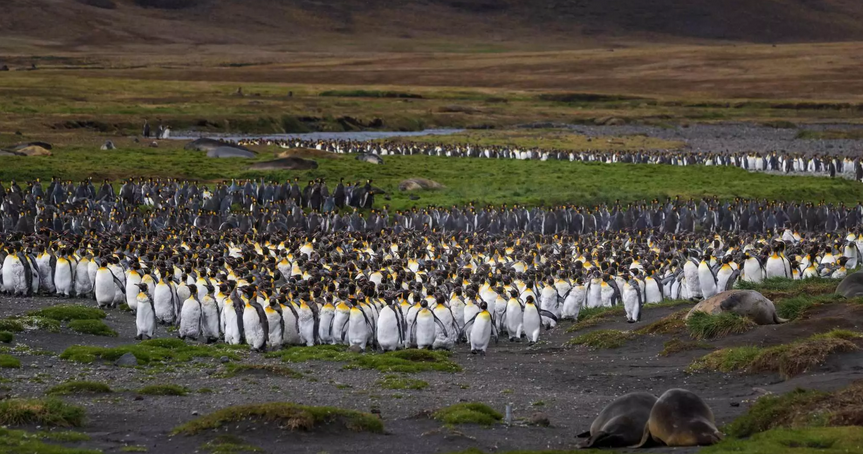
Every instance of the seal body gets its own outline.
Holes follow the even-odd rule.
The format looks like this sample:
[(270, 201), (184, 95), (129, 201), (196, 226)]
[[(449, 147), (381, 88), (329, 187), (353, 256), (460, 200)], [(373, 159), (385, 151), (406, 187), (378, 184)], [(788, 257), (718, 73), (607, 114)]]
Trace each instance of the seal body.
[(585, 441), (579, 444), (578, 448), (619, 447), (628, 447), (639, 443), (643, 437), (644, 430), (657, 399), (654, 395), (644, 392), (635, 392), (619, 397), (605, 407), (591, 424), (590, 431), (578, 436), (582, 438), (589, 437)]
[(663, 394), (656, 402), (651, 410), (649, 419), (644, 429), (641, 441), (636, 447), (645, 447), (656, 444), (674, 447), (691, 446), (707, 446), (717, 443), (722, 439), (722, 435), (716, 427), (713, 413), (707, 404), (697, 395), (687, 390), (681, 389), (671, 389)]
[(788, 321), (778, 316), (774, 304), (758, 292), (751, 290), (728, 290), (701, 302), (691, 309), (687, 317), (696, 312), (704, 312), (715, 315), (724, 312), (731, 312), (750, 319), (759, 325), (780, 324)]

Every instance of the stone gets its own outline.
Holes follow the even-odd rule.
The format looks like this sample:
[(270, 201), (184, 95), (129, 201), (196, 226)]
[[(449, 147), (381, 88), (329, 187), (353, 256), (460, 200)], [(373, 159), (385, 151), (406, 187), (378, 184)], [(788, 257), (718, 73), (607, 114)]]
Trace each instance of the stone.
[(134, 354), (130, 353), (126, 353), (114, 362), (115, 366), (122, 367), (134, 367), (138, 365), (138, 361)]

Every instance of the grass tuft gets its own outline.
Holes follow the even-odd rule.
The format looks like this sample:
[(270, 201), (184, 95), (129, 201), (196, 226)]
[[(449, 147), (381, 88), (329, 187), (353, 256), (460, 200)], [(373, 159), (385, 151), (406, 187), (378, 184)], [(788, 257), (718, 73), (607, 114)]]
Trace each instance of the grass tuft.
[(432, 416), (432, 418), (448, 425), (467, 424), (477, 424), (486, 426), (490, 426), (502, 420), (503, 416), (492, 408), (485, 404), (479, 403), (460, 403), (435, 411)]
[(792, 453), (810, 454), (814, 453), (839, 454), (858, 452), (863, 444), (863, 431), (858, 427), (811, 427), (795, 429), (775, 429), (757, 434), (746, 440), (730, 438), (716, 445), (705, 448), (699, 452), (705, 454), (747, 454)]
[(18, 333), (24, 331), (24, 327), (23, 323), (17, 320), (7, 319), (0, 319), (0, 331), (11, 332)]
[(20, 368), (21, 364), (19, 359), (11, 355), (5, 354), (0, 354), (0, 368)]
[(75, 345), (67, 348), (60, 356), (61, 359), (82, 363), (91, 363), (98, 359), (109, 361), (115, 361), (126, 353), (133, 353), (140, 365), (149, 365), (153, 363), (176, 363), (187, 362), (197, 357), (204, 357), (217, 358), (224, 356), (237, 361), (240, 357), (233, 352), (231, 347), (220, 344), (216, 345), (190, 345), (179, 339), (163, 338), (149, 340), (134, 344), (111, 348)]
[(698, 340), (711, 339), (724, 336), (743, 333), (755, 327), (755, 323), (749, 319), (730, 312), (724, 312), (714, 315), (699, 311), (693, 313), (686, 322), (686, 325), (692, 338)]
[(21, 332), (25, 330), (39, 330), (56, 333), (60, 331), (60, 322), (56, 320), (44, 317), (36, 316), (15, 316), (4, 320), (0, 320), (0, 330), (15, 332)]
[(304, 406), (291, 403), (275, 403), (256, 404), (228, 407), (205, 416), (197, 418), (174, 429), (173, 434), (193, 435), (208, 430), (217, 429), (231, 423), (252, 419), (274, 422), (283, 428), (292, 431), (310, 431), (321, 426), (339, 424), (349, 431), (383, 433), (383, 424), (380, 419), (370, 414), (349, 410), (330, 407), (318, 407)]
[(430, 385), (425, 381), (412, 379), (397, 375), (386, 375), (383, 379), (378, 381), (376, 384), (382, 388), (386, 389), (401, 390), (422, 390), (428, 387)]
[(47, 318), (59, 321), (84, 320), (98, 320), (106, 318), (106, 313), (102, 310), (97, 308), (75, 305), (59, 305), (29, 312), (27, 315)]
[(68, 327), (74, 331), (83, 334), (88, 334), (92, 335), (116, 337), (118, 333), (112, 329), (101, 320), (83, 319), (77, 319), (69, 322)]
[(68, 404), (56, 398), (47, 398), (45, 399), (11, 399), (0, 402), (0, 425), (8, 425), (12, 426), (33, 424), (47, 426), (70, 427), (80, 427), (83, 423), (85, 412), (83, 408)]
[(320, 345), (312, 347), (293, 347), (282, 351), (269, 353), (268, 357), (280, 358), (284, 361), (295, 363), (317, 360), (322, 361), (347, 362), (346, 368), (374, 369), (384, 372), (410, 373), (428, 371), (457, 372), (462, 368), (456, 363), (450, 360), (450, 353), (443, 351), (434, 351), (410, 349), (378, 354), (367, 353), (361, 354), (348, 351), (344, 345)]
[(585, 345), (597, 349), (609, 349), (620, 348), (628, 341), (635, 337), (634, 333), (630, 331), (623, 331), (609, 329), (605, 330), (597, 330), (576, 337), (567, 342), (567, 345)]
[(137, 391), (139, 394), (165, 396), (184, 396), (188, 394), (188, 389), (184, 386), (169, 384), (164, 384), (162, 385), (154, 385), (146, 386)]
[(43, 441), (68, 442), (79, 442), (89, 440), (89, 437), (84, 434), (73, 432), (30, 432), (0, 428), (0, 452), (11, 454), (99, 454), (103, 451), (78, 448), (69, 448), (64, 446), (46, 443)]
[(699, 349), (711, 349), (715, 348), (711, 345), (702, 341), (683, 341), (675, 338), (664, 343), (664, 349), (659, 354), (662, 356), (668, 356), (672, 354)]
[(14, 335), (12, 332), (6, 331), (0, 331), (0, 343), (12, 343), (14, 340)]
[(120, 447), (120, 452), (148, 452), (148, 448), (144, 446), (135, 445), (131, 445), (129, 446), (125, 446), (121, 448)]
[(643, 335), (649, 335), (653, 334), (662, 335), (680, 332), (686, 328), (685, 316), (689, 313), (689, 309), (684, 309), (673, 313), (657, 321), (647, 325), (634, 331), (636, 334)]
[(331, 361), (336, 362), (349, 361), (356, 357), (357, 354), (347, 351), (347, 346), (343, 345), (317, 345), (310, 347), (292, 347), (278, 351), (268, 353), (265, 357), (274, 358), (280, 358), (283, 362), (300, 363), (310, 361)]
[(47, 390), (46, 394), (51, 395), (93, 394), (111, 393), (112, 391), (108, 385), (103, 383), (87, 381), (73, 381), (57, 385)]
[(691, 373), (703, 371), (713, 371), (730, 372), (745, 369), (758, 356), (760, 349), (756, 347), (734, 347), (716, 351), (696, 360), (687, 368), (687, 372)]

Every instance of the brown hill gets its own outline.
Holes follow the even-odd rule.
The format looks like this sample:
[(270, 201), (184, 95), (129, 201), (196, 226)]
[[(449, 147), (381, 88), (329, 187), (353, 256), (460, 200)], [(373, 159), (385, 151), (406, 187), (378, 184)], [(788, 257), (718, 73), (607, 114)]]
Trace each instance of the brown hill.
[(515, 49), (544, 49), (652, 42), (691, 42), (730, 41), (753, 42), (803, 42), (863, 40), (863, 1), (847, 0), (414, 0), (4, 0), (0, 17), (0, 53), (35, 54), (46, 52), (132, 50), (147, 53), (164, 53), (170, 44), (185, 46), (215, 45), (265, 48), (272, 50), (361, 50), (365, 51), (410, 50), (446, 51), (457, 50), (489, 51)]

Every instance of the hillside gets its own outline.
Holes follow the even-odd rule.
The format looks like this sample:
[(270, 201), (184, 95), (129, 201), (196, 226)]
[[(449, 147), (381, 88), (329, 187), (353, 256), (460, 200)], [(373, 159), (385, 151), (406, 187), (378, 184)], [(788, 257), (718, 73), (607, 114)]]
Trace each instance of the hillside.
[(449, 51), (454, 50), (490, 51), (519, 49), (526, 50), (623, 45), (648, 42), (699, 43), (722, 41), (766, 43), (817, 42), (863, 40), (863, 2), (852, 0), (651, 0), (552, 0), (541, 2), (526, 0), (327, 0), (5, 0), (0, 20), (0, 53), (26, 55), (86, 51), (132, 50), (150, 54), (164, 52), (168, 45), (190, 46), (211, 45), (265, 48), (275, 50)]

